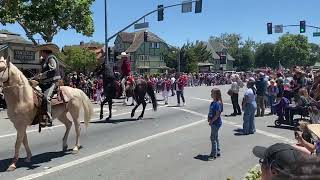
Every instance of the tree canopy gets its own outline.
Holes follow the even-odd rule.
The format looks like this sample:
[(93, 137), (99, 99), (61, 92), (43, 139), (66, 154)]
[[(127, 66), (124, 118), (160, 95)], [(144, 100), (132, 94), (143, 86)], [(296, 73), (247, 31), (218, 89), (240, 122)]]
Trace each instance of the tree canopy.
[(258, 67), (270, 67), (274, 68), (277, 67), (278, 63), (279, 62), (275, 59), (274, 54), (275, 44), (271, 43), (263, 43), (265, 44), (261, 44), (257, 49), (255, 53), (255, 66)]
[(281, 37), (280, 37), (278, 42), (277, 42), (275, 47), (274, 54), (275, 58), (281, 62), (284, 66), (289, 67), (295, 65), (304, 66), (309, 64), (311, 49), (306, 36), (300, 35), (286, 34)]
[(69, 47), (64, 50), (64, 54), (63, 55), (61, 54), (58, 55), (59, 58), (64, 59), (64, 62), (70, 66), (72, 70), (77, 71), (82, 71), (93, 70), (96, 64), (96, 55), (95, 53), (90, 51), (87, 49), (75, 46), (76, 47)]
[(94, 25), (90, 8), (94, 0), (25, 0), (2, 0), (0, 3), (0, 23), (4, 25), (8, 24), (17, 23), (23, 28), (27, 36), (34, 44), (38, 44), (34, 38), (34, 35), (38, 34), (42, 37), (45, 42), (52, 42), (54, 36), (61, 30), (73, 29), (77, 32), (87, 36), (91, 36), (94, 31)]

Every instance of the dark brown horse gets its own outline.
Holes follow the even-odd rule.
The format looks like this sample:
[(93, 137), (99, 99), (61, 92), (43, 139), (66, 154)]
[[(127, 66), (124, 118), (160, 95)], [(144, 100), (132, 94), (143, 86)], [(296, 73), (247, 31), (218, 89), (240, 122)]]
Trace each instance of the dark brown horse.
[[(104, 93), (105, 98), (103, 102), (101, 102), (100, 117), (100, 119), (103, 119), (103, 107), (106, 102), (108, 102), (109, 110), (109, 114), (108, 118), (105, 119), (108, 120), (112, 118), (112, 99), (118, 99), (122, 91), (120, 83), (116, 78), (115, 75), (110, 73), (111, 72), (108, 67), (104, 66), (104, 63), (97, 71), (98, 73), (103, 75)], [(132, 96), (136, 102), (136, 106), (134, 108), (131, 113), (131, 118), (134, 117), (135, 112), (138, 107), (142, 104), (143, 105), (143, 109), (141, 114), (138, 118), (139, 120), (143, 118), (145, 110), (147, 104), (145, 100), (146, 93), (150, 96), (152, 101), (153, 109), (155, 112), (157, 109), (157, 102), (155, 94), (153, 88), (151, 84), (142, 79), (139, 79), (135, 81), (135, 85), (133, 86), (131, 90), (126, 88), (126, 93), (129, 94), (127, 95), (132, 94)]]

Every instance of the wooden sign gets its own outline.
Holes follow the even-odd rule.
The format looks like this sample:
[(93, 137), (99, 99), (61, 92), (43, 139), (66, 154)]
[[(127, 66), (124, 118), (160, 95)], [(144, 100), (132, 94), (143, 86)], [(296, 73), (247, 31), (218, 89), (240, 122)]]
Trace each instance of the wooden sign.
[(14, 59), (20, 61), (34, 61), (35, 59), (35, 52), (33, 51), (18, 50), (14, 50)]

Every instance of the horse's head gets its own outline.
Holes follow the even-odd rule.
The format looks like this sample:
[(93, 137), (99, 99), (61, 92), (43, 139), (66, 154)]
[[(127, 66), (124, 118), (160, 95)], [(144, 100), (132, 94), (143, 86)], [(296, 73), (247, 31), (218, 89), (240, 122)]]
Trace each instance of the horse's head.
[(8, 81), (9, 77), (9, 71), (10, 61), (5, 59), (4, 59), (3, 55), (1, 58), (0, 56), (0, 82), (4, 82)]

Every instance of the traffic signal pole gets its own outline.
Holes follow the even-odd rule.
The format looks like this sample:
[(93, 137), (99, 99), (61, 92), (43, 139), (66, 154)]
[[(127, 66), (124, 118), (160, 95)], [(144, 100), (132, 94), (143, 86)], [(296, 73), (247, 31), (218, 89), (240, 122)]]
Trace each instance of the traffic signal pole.
[[(104, 62), (107, 69), (110, 64), (108, 54), (108, 45), (109, 41), (116, 37), (117, 35), (126, 30), (143, 19), (152, 14), (161, 10), (169, 8), (178, 6), (182, 6), (184, 3), (175, 4), (167, 6), (162, 7), (160, 6), (162, 8), (158, 8), (155, 10), (151, 11), (147, 13), (141, 17), (134, 21), (130, 24), (113, 35), (108, 38), (107, 13), (107, 0), (105, 0), (105, 57)], [(196, 3), (196, 13), (200, 13), (201, 12), (202, 4), (202, 0), (194, 0), (190, 2), (192, 3)], [(113, 73), (113, 68), (111, 68), (110, 69)]]
[[(159, 11), (157, 10), (161, 10), (159, 9), (157, 9), (152, 11), (151, 11), (139, 18), (127, 26), (116, 33), (108, 38), (107, 40), (108, 42), (114, 38), (120, 33), (126, 30), (143, 19), (152, 14)], [(168, 8), (179, 6), (181, 6), (184, 4), (182, 3), (178, 3), (180, 4), (168, 5), (170, 6), (164, 6), (163, 8), (160, 9), (167, 9)], [(196, 0), (190, 2), (194, 3), (199, 2)]]
[[(283, 29), (285, 27), (300, 27), (300, 25), (282, 25)], [(320, 27), (309, 25), (305, 25), (305, 27), (308, 27), (313, 28), (319, 30), (320, 30)], [(272, 26), (273, 30), (276, 26)], [(268, 24), (269, 24), (269, 23), (268, 22)]]

